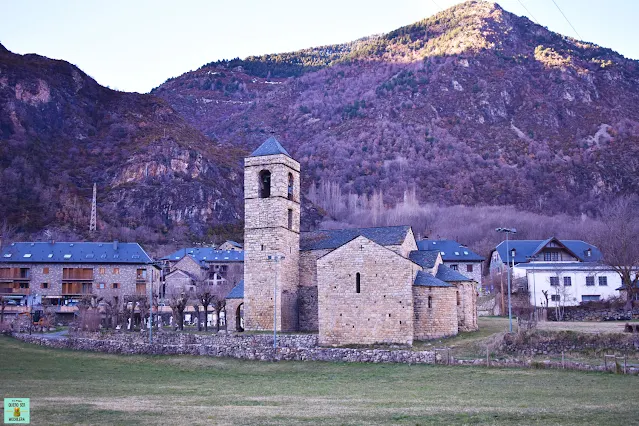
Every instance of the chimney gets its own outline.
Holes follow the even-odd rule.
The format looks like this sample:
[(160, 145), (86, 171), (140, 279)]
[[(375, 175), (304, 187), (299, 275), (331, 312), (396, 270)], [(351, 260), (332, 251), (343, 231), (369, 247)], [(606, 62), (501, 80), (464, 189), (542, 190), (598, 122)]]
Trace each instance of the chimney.
[(116, 252), (118, 249), (118, 240), (114, 240), (113, 243), (113, 248)]

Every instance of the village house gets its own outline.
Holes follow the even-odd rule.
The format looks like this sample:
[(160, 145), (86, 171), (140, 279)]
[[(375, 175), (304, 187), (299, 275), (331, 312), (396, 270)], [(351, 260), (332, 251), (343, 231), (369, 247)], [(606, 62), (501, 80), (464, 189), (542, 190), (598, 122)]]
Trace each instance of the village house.
[(440, 250), (419, 250), (412, 229), (404, 226), (300, 232), (300, 166), (272, 136), (245, 160), (245, 251), (244, 280), (235, 287), (227, 299), (228, 323), (250, 330), (305, 331), (318, 331), (321, 345), (373, 344), (378, 343), (411, 345), (414, 341), (458, 334), (460, 330), (477, 330), (476, 282), (445, 265)]
[(480, 287), (482, 285), (484, 257), (476, 253), (467, 247), (453, 240), (442, 240), (424, 239), (417, 242), (418, 249), (424, 251), (435, 250), (439, 250), (441, 254), (443, 263), (450, 268), (459, 272), (477, 282)]
[(51, 242), (17, 242), (4, 247), (0, 253), (0, 297), (12, 300), (25, 307), (40, 305), (44, 308), (53, 307), (58, 315), (71, 314), (76, 311), (75, 305), (81, 297), (89, 295), (104, 298), (112, 298), (116, 303), (123, 302), (126, 296), (147, 294), (149, 285), (157, 286), (159, 282), (159, 271), (152, 260), (138, 243), (105, 242)]
[(535, 306), (546, 306), (550, 307), (578, 305), (583, 302), (597, 301), (620, 296), (619, 289), (622, 283), (620, 276), (610, 267), (601, 263), (601, 253), (597, 247), (580, 240), (561, 240), (553, 237), (546, 240), (509, 240), (507, 252), (505, 241), (501, 242), (491, 253), (489, 270), (492, 277), (500, 277), (502, 272), (506, 273), (510, 267), (512, 275), (514, 292), (529, 292), (530, 302)]

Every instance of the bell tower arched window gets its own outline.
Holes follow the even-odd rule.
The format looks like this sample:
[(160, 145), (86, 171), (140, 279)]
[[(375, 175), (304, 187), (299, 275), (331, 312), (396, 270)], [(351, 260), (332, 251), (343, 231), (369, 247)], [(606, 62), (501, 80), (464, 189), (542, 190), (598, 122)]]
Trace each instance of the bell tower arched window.
[(259, 198), (269, 198), (271, 190), (271, 172), (268, 170), (262, 170), (259, 174)]
[(357, 273), (356, 274), (356, 293), (360, 293), (361, 289), (361, 277), (359, 272)]
[(294, 182), (293, 174), (289, 172), (288, 177), (288, 198), (289, 200), (293, 200)]

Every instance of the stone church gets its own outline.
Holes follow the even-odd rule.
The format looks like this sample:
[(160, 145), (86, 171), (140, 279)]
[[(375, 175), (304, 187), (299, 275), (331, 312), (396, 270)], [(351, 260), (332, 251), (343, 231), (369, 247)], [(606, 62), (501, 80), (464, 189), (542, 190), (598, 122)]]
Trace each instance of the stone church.
[(477, 329), (476, 289), (474, 281), (443, 264), (441, 251), (419, 251), (411, 226), (402, 226), (300, 232), (300, 164), (294, 160), (275, 138), (271, 136), (245, 160), (245, 234), (244, 280), (233, 289), (227, 298), (227, 314), (230, 325), (235, 323), (238, 330), (273, 330), (274, 322), (278, 331), (303, 331), (318, 332), (320, 345), (370, 344), (381, 343), (411, 345), (414, 340), (425, 340)]

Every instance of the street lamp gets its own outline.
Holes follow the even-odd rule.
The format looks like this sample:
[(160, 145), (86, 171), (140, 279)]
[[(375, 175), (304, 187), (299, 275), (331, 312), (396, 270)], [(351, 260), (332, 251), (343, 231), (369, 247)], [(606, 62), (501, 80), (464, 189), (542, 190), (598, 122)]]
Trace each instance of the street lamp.
[(279, 275), (279, 266), (281, 261), (285, 259), (285, 256), (281, 254), (277, 254), (273, 255), (268, 255), (267, 260), (275, 263), (275, 270), (276, 276), (275, 274), (274, 291), (274, 318), (273, 322), (274, 326), (273, 335), (274, 333), (273, 348), (276, 349), (277, 347), (277, 305), (276, 307), (277, 301), (277, 287)]
[[(508, 268), (507, 275), (508, 306), (509, 324), (509, 329), (512, 334), (513, 330), (512, 325), (512, 316), (511, 293), (511, 287), (510, 266), (508, 265), (509, 261), (508, 257), (511, 255), (509, 248), (509, 234), (516, 234), (516, 228), (496, 228), (496, 232), (501, 232), (506, 234), (506, 254), (507, 258), (506, 260), (506, 264)], [(514, 268), (514, 260), (515, 250), (513, 249), (512, 255), (513, 263)]]

